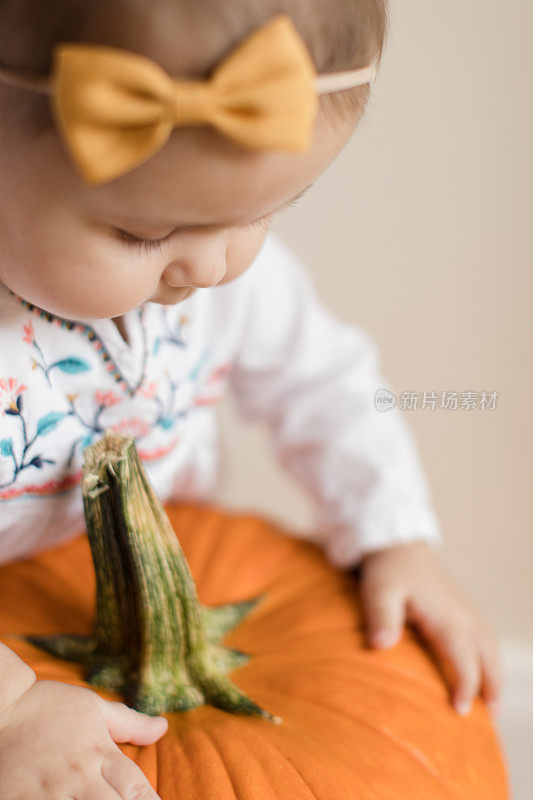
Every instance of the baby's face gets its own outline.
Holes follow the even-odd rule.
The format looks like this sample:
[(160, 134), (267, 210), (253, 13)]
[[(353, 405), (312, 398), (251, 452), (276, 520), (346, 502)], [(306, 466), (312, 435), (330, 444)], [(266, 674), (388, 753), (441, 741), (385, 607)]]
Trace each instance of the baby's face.
[(165, 146), (148, 161), (108, 184), (91, 188), (80, 179), (54, 129), (12, 152), (0, 154), (1, 193), (0, 202), (0, 280), (23, 298), (59, 316), (78, 318), (116, 317), (148, 300), (164, 304), (179, 303), (199, 288), (225, 283), (238, 277), (250, 266), (261, 246), (275, 211), (314, 181), (348, 141), (358, 119), (339, 119), (335, 126), (319, 112), (316, 122), (313, 146), (308, 153), (261, 152), (242, 148), (207, 127), (175, 129)]

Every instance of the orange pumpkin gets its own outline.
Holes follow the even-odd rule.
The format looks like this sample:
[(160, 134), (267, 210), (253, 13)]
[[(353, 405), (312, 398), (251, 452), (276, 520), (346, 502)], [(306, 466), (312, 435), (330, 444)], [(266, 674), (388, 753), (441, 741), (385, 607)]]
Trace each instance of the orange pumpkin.
[[(506, 770), (499, 742), (483, 699), (477, 698), (469, 715), (462, 717), (450, 705), (448, 691), (434, 660), (409, 625), (398, 644), (387, 651), (366, 648), (357, 577), (332, 568), (317, 545), (288, 536), (265, 518), (222, 510), (215, 506), (186, 504), (166, 507), (196, 581), (200, 601), (210, 606), (266, 594), (265, 599), (223, 641), (252, 655), (249, 663), (231, 673), (232, 680), (256, 701), (284, 719), (279, 726), (258, 717), (237, 716), (207, 705), (183, 712), (166, 714), (170, 724), (167, 733), (154, 745), (118, 744), (124, 753), (137, 762), (163, 800), (352, 800), (509, 800)], [(0, 639), (34, 668), (38, 679), (51, 679), (84, 686), (82, 665), (58, 659), (11, 634), (91, 633), (94, 625), (96, 577), (86, 534), (25, 561), (0, 566)], [(96, 689), (103, 698), (122, 700), (118, 694)]]

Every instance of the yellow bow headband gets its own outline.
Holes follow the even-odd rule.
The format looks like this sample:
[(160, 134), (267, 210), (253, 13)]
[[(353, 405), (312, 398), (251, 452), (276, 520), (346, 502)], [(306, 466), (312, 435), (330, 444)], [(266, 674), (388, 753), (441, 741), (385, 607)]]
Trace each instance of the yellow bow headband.
[(209, 80), (185, 80), (171, 77), (151, 59), (125, 50), (87, 44), (57, 44), (54, 49), (54, 63), (51, 78), (24, 76), (18, 71), (0, 69), (0, 80), (15, 86), (49, 94), (53, 112), (60, 131), (75, 163), (87, 183), (97, 185), (118, 177), (146, 160), (163, 146), (175, 125), (210, 125), (240, 144), (254, 149), (274, 149), (301, 152), (310, 150), (315, 116), (318, 109), (317, 95), (367, 83), (376, 76), (375, 64), (359, 69), (318, 76), (309, 51), (289, 16), (281, 13), (254, 31), (217, 66)]

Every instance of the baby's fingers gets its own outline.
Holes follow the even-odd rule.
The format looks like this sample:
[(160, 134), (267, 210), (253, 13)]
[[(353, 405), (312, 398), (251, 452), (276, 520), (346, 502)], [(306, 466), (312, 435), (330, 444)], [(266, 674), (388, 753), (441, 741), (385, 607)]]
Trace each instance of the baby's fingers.
[(453, 705), (460, 714), (467, 714), (470, 710), (473, 699), (478, 693), (480, 687), (481, 671), (479, 654), (472, 637), (466, 634), (461, 637), (447, 641), (447, 651), (455, 673), (455, 679), (452, 696)]
[[(160, 800), (160, 797), (150, 784), (140, 767), (133, 761), (122, 753), (118, 747), (111, 745), (109, 749), (109, 755), (102, 764), (102, 774), (107, 783), (107, 788), (114, 793), (115, 800), (119, 798), (123, 800)], [(87, 797), (87, 800), (94, 800), (94, 797)]]
[(165, 717), (148, 715), (137, 711), (123, 702), (107, 700), (97, 695), (101, 705), (101, 709), (111, 738), (116, 742), (131, 742), (138, 745), (145, 745), (153, 743), (163, 736), (168, 728), (168, 721)]
[(457, 711), (461, 714), (468, 714), (473, 700), (479, 691), (481, 675), (481, 668), (479, 651), (476, 638), (470, 627), (460, 623), (450, 625), (445, 628), (439, 627), (434, 627), (418, 618), (418, 624), (435, 649), (443, 664), (452, 693), (452, 702)]
[(490, 631), (483, 630), (479, 637), (479, 647), (481, 655), (482, 673), (482, 678), (481, 693), (486, 702), (494, 709), (496, 706), (501, 692), (503, 681), (503, 671), (499, 646), (497, 641)]
[(395, 644), (401, 636), (403, 629), (405, 614), (405, 595), (400, 589), (386, 585), (378, 585), (374, 582), (363, 580), (361, 588), (366, 627), (366, 633), (369, 644), (376, 647), (385, 648)]

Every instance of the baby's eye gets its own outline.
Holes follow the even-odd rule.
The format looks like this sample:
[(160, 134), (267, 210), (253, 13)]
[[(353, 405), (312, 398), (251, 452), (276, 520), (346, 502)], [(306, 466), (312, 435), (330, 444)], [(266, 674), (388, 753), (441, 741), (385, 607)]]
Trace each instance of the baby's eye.
[[(156, 239), (147, 239), (136, 236), (126, 231), (116, 228), (115, 233), (116, 237), (134, 247), (150, 250), (161, 248), (162, 244), (171, 238), (175, 231), (173, 231), (164, 237)], [(257, 227), (267, 229), (272, 215), (271, 214), (266, 216), (252, 221), (240, 227), (249, 228), (253, 228)]]
[(172, 232), (166, 236), (158, 239), (146, 239), (137, 237), (121, 229), (115, 229), (116, 237), (135, 247), (149, 249), (153, 249), (160, 248), (162, 244), (172, 236)]

